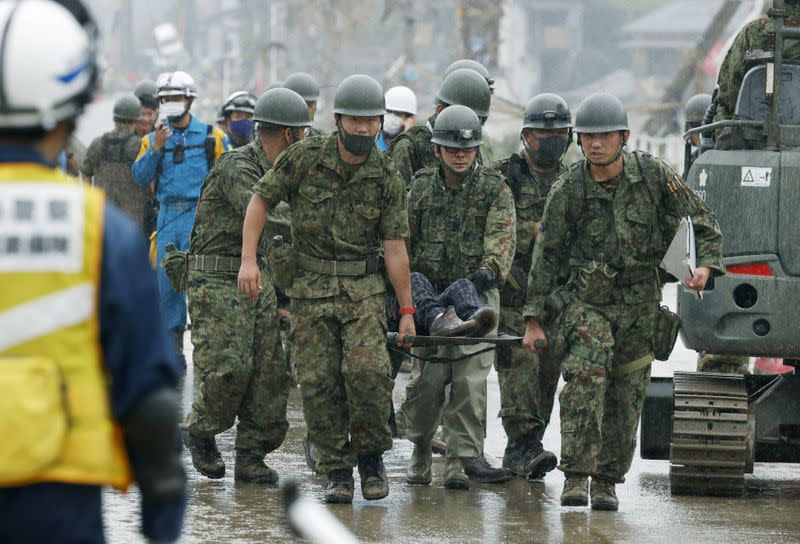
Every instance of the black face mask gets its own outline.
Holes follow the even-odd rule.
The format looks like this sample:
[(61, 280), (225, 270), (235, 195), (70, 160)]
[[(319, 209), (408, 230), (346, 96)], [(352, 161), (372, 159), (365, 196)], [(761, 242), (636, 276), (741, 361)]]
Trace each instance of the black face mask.
[(569, 142), (565, 140), (560, 136), (549, 136), (542, 138), (538, 138), (539, 147), (538, 151), (534, 151), (528, 146), (527, 142), (523, 139), (524, 146), (529, 157), (533, 163), (546, 168), (550, 168), (556, 166), (561, 160), (568, 146)]
[(358, 156), (365, 156), (369, 154), (373, 147), (375, 147), (375, 137), (352, 134), (346, 132), (340, 124), (339, 129), (340, 137), (344, 147), (349, 152)]

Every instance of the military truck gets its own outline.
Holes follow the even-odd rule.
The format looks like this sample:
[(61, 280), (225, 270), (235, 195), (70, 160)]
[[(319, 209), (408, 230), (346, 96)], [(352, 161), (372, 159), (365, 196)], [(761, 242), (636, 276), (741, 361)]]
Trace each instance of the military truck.
[[(752, 51), (746, 56), (753, 64), (743, 79), (733, 118), (691, 129), (685, 135), (725, 130), (733, 133), (743, 149), (711, 150), (701, 153), (690, 168), (687, 182), (716, 214), (724, 236), (723, 251), (727, 274), (713, 279), (699, 298), (679, 284), (677, 306), (683, 321), (681, 337), (687, 348), (710, 353), (784, 358), (785, 363), (797, 368), (800, 363), (800, 65), (783, 63), (784, 42), (800, 40), (800, 28), (784, 27), (784, 0), (776, 0), (769, 13), (775, 45), (773, 51)], [(745, 473), (752, 473), (755, 462), (800, 462), (800, 377), (798, 373), (774, 376), (676, 372), (673, 378), (655, 378), (648, 391), (641, 423), (641, 456), (647, 459), (670, 459), (670, 483), (672, 494), (740, 495), (744, 490)]]

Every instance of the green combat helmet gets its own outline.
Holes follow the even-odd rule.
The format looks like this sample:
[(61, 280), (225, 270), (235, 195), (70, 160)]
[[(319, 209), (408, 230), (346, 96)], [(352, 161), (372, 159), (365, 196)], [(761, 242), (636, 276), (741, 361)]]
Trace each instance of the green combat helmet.
[(461, 105), (453, 105), (442, 111), (437, 117), (433, 128), (431, 142), (438, 145), (449, 147), (465, 149), (479, 147), (482, 142), (481, 134), (482, 128), (480, 120), (474, 111), (468, 107)]
[(333, 114), (368, 117), (375, 116), (382, 116), (386, 113), (384, 93), (382, 87), (376, 80), (369, 76), (361, 74), (347, 76), (340, 84), (335, 92)]
[(706, 112), (711, 103), (712, 97), (708, 94), (697, 94), (689, 99), (684, 108), (686, 125), (700, 126), (704, 120)]
[(555, 129), (572, 128), (572, 119), (569, 107), (565, 100), (556, 94), (548, 93), (542, 93), (532, 98), (525, 107), (523, 115), (523, 128), (546, 129)]
[(320, 86), (316, 79), (310, 74), (303, 72), (296, 72), (287, 77), (283, 84), (283, 86), (296, 92), (307, 102), (315, 102), (319, 99), (320, 93)]
[(494, 91), (493, 86), (495, 82), (484, 65), (477, 61), (470, 59), (460, 59), (450, 64), (443, 74), (443, 79), (445, 79), (449, 74), (458, 69), (473, 69), (486, 79), (491, 91)]
[(136, 86), (133, 93), (136, 97), (140, 99), (144, 96), (150, 96), (156, 99), (158, 92), (158, 88), (155, 82), (151, 80), (141, 80)]
[(133, 95), (124, 95), (115, 102), (113, 109), (113, 118), (118, 121), (128, 123), (135, 122), (139, 119), (141, 112), (141, 104), (139, 99)]
[(606, 93), (595, 93), (584, 99), (578, 107), (576, 113), (574, 131), (579, 134), (584, 133), (595, 133), (621, 131), (629, 130), (628, 119), (624, 106), (618, 98)]
[(489, 86), (484, 77), (474, 70), (466, 68), (460, 68), (449, 74), (444, 80), (436, 96), (438, 101), (449, 106), (456, 105), (462, 105), (471, 109), (480, 117), (488, 117), (491, 99), (491, 92)]
[(289, 88), (276, 88), (264, 92), (258, 99), (255, 105), (253, 120), (260, 124), (289, 127), (306, 127), (311, 125), (308, 109), (304, 100), (299, 94)]

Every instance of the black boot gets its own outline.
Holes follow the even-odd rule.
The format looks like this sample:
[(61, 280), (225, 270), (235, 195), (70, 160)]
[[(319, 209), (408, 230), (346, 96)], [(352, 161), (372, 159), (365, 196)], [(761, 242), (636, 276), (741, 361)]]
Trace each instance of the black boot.
[(184, 442), (191, 455), (193, 465), (200, 473), (209, 478), (214, 479), (219, 479), (225, 476), (225, 465), (216, 444), (215, 437), (206, 437), (195, 435), (186, 430), (184, 432)]
[(546, 473), (553, 470), (557, 464), (557, 457), (552, 453), (544, 449), (535, 431), (532, 430), (521, 438), (515, 441), (510, 440), (506, 448), (503, 460), (503, 466), (511, 470), (515, 475), (525, 477), (531, 480), (538, 480), (544, 477)]
[(328, 473), (328, 480), (325, 491), (324, 499), (326, 503), (339, 504), (351, 504), (353, 499), (354, 481), (352, 474), (352, 468), (346, 469), (338, 469)]
[(462, 460), (465, 474), (473, 481), (484, 483), (503, 483), (512, 479), (513, 475), (511, 471), (506, 468), (495, 468), (491, 466), (483, 455), (474, 458)]

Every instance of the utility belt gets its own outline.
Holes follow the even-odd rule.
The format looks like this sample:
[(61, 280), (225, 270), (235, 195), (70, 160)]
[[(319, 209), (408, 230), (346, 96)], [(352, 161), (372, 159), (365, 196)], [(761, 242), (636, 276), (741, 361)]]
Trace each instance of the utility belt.
[(359, 276), (379, 273), (381, 270), (381, 265), (382, 259), (375, 257), (370, 257), (364, 260), (342, 261), (327, 260), (314, 257), (301, 253), (296, 253), (297, 267), (302, 270), (309, 271), (325, 275), (336, 276)]
[(165, 253), (162, 259), (161, 264), (173, 289), (178, 292), (184, 292), (187, 287), (187, 276), (189, 271), (194, 271), (224, 273), (238, 273), (241, 263), (240, 257), (193, 254), (178, 250), (173, 244), (168, 244), (165, 249)]
[(344, 261), (328, 260), (315, 257), (295, 251), (292, 245), (284, 242), (281, 235), (273, 237), (267, 252), (267, 257), (274, 284), (281, 289), (288, 289), (292, 287), (297, 270), (302, 270), (330, 276), (362, 276), (379, 273), (382, 268), (382, 258), (377, 257), (370, 257), (364, 260), (352, 260)]
[(206, 255), (188, 255), (187, 262), (187, 266), (188, 270), (193, 271), (220, 272), (238, 272), (241, 265), (241, 258), (237, 257)]

